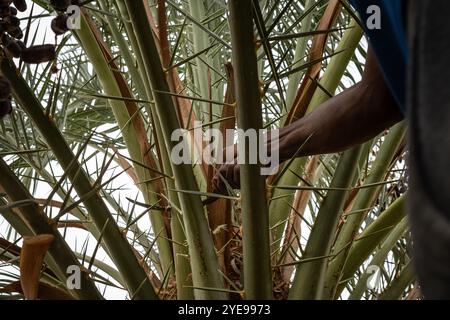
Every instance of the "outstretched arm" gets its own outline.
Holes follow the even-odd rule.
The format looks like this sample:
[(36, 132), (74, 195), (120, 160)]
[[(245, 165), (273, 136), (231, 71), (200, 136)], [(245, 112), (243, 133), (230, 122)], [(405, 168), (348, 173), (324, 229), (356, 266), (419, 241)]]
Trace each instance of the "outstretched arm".
[(386, 84), (373, 52), (369, 50), (366, 66), (362, 81), (319, 106), (315, 111), (281, 130), (280, 135), (280, 156), (283, 161), (292, 158), (303, 143), (308, 140), (299, 153), (300, 156), (341, 152), (351, 147), (367, 141), (404, 118)]
[[(330, 99), (315, 110), (301, 119), (280, 130), (279, 143), (280, 160), (285, 161), (295, 156), (304, 156), (340, 152), (367, 141), (403, 119), (402, 115), (385, 81), (372, 50), (369, 49), (365, 70), (361, 82)], [(225, 164), (220, 167), (219, 172), (232, 186), (238, 188), (240, 184), (239, 173), (239, 166), (235, 164)], [(216, 192), (223, 191), (224, 186), (218, 174), (214, 179), (213, 185)]]

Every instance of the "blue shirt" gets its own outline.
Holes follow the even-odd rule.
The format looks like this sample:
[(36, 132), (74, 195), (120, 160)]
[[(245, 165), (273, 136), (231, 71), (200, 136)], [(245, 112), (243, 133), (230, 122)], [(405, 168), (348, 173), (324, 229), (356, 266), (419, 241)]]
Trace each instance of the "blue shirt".
[[(405, 112), (406, 100), (406, 77), (408, 58), (408, 45), (405, 27), (405, 9), (403, 0), (350, 0), (352, 4), (359, 12), (363, 26), (375, 53), (388, 85), (400, 108)], [(368, 10), (371, 5), (377, 5), (380, 9), (380, 16), (381, 24), (380, 29), (369, 28), (367, 22), (369, 18), (374, 17), (374, 11)]]

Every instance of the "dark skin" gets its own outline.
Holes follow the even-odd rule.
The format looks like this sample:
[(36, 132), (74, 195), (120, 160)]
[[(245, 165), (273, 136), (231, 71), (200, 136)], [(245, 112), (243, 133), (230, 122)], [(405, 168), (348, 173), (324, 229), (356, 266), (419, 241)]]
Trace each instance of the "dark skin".
[[(357, 84), (319, 106), (311, 113), (290, 125), (280, 129), (279, 144), (279, 153), (281, 162), (297, 157), (341, 152), (372, 139), (382, 132), (402, 120), (404, 116), (399, 109), (386, 83), (374, 54), (369, 48), (365, 70), (361, 81)], [(226, 193), (226, 187), (221, 176), (228, 181), (229, 185), (234, 188), (240, 188), (240, 166), (233, 163), (222, 165), (213, 179), (213, 191), (217, 193)]]

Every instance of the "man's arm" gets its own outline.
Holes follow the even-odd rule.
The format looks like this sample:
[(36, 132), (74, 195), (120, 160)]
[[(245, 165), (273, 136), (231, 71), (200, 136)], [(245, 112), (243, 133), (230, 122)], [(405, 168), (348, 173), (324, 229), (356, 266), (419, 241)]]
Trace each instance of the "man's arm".
[[(299, 157), (320, 154), (334, 153), (343, 151), (351, 147), (367, 141), (404, 118), (385, 81), (372, 50), (369, 49), (365, 70), (361, 82), (330, 99), (315, 110), (301, 119), (280, 130), (279, 141), (280, 160), (285, 161), (295, 156)], [(237, 188), (240, 186), (239, 165), (231, 164), (226, 164), (219, 167), (219, 172), (232, 186)], [(223, 191), (225, 187), (217, 174), (214, 178), (213, 185), (216, 192)]]
[(315, 111), (281, 130), (280, 156), (283, 161), (291, 158), (308, 138), (307, 142), (303, 147), (298, 156), (302, 156), (340, 152), (367, 141), (403, 119), (403, 115), (399, 109), (385, 82), (374, 55), (370, 49), (369, 52), (365, 71), (361, 82), (332, 98), (318, 107)]

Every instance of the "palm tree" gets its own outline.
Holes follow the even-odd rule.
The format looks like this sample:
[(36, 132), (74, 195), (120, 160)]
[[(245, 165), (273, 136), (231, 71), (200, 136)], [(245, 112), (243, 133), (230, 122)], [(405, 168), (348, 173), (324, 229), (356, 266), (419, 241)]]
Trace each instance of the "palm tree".
[[(284, 164), (264, 183), (256, 165), (242, 165), (242, 190), (230, 190), (228, 195), (213, 194), (211, 182), (217, 167), (196, 156), (208, 142), (195, 132), (214, 128), (223, 133), (232, 128), (276, 130), (304, 116), (329, 98), (358, 82), (364, 67), (367, 45), (358, 18), (346, 1), (332, 0), (213, 0), (81, 0), (80, 26), (56, 37), (57, 59), (37, 65), (12, 58), (6, 49), (0, 59), (0, 73), (10, 82), (13, 98), (13, 111), (0, 122), (0, 299), (101, 299), (105, 298), (158, 299), (413, 299), (420, 296), (411, 264), (410, 238), (403, 208), (407, 186), (405, 170), (405, 125), (400, 123), (373, 140), (344, 153), (293, 159)], [(25, 45), (29, 46), (54, 39), (45, 35), (56, 1), (28, 0), (27, 16), (21, 19)], [(176, 130), (181, 131), (192, 150), (192, 164), (175, 164), (170, 154), (178, 142), (171, 139)], [(63, 17), (65, 6), (56, 12)]]

